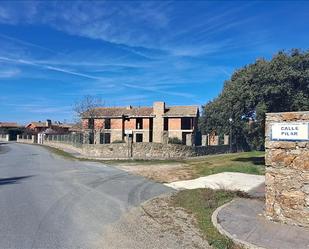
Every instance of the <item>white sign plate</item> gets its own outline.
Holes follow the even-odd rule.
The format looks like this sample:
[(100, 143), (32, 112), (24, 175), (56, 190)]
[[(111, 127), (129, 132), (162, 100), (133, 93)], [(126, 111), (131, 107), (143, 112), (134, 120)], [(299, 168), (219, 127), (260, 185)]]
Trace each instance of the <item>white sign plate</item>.
[(276, 124), (272, 124), (271, 131), (271, 139), (274, 140), (296, 141), (309, 140), (309, 123), (274, 123)]
[(133, 134), (133, 131), (131, 130), (125, 130), (125, 134), (128, 135)]

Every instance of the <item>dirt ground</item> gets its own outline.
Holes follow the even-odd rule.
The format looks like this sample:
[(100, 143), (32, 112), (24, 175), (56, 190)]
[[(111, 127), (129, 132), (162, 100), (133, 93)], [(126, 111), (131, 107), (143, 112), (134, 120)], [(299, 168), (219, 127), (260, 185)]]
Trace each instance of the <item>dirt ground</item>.
[(118, 168), (131, 173), (134, 174), (140, 175), (158, 182), (165, 183), (170, 183), (175, 181), (192, 179), (193, 172), (191, 167), (185, 164), (179, 163), (171, 163), (149, 164), (146, 165), (130, 163), (130, 164), (115, 166)]
[(156, 198), (145, 203), (140, 207), (135, 208), (125, 215), (117, 222), (107, 227), (104, 232), (102, 241), (101, 248), (116, 249), (152, 249), (159, 248), (176, 249), (211, 248), (207, 242), (202, 236), (196, 225), (196, 220), (182, 209), (173, 207), (170, 203), (171, 196)]

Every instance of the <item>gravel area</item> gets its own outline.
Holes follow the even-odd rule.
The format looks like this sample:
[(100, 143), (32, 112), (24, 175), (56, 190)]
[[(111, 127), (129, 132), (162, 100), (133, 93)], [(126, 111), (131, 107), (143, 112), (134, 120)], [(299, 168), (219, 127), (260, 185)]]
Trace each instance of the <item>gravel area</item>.
[(123, 165), (115, 166), (118, 168), (122, 170), (146, 177), (146, 178), (151, 179), (157, 182), (166, 183), (182, 180), (192, 179), (192, 169), (188, 166), (181, 163), (169, 163), (153, 164), (153, 165), (148, 163), (147, 165), (135, 164), (131, 163), (127, 165)]
[(119, 221), (107, 227), (104, 232), (102, 241), (100, 246), (103, 248), (114, 249), (152, 249), (159, 248), (176, 249), (211, 248), (205, 239), (203, 239), (196, 225), (195, 219), (181, 208), (176, 208), (169, 205), (170, 197), (156, 198), (143, 204), (141, 207), (135, 208), (128, 213), (121, 217)]

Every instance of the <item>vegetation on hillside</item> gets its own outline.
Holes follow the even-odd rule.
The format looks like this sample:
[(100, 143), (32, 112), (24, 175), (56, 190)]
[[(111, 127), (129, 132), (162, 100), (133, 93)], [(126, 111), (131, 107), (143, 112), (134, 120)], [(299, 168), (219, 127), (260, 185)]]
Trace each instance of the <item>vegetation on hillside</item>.
[[(295, 49), (288, 53), (282, 52), (277, 53), (270, 61), (263, 59), (258, 59), (256, 62), (238, 70), (232, 75), (231, 79), (225, 82), (223, 90), (217, 98), (203, 106), (203, 113), (200, 120), (200, 126), (202, 133), (206, 134), (214, 130), (219, 134), (229, 134), (232, 125), (233, 135), (233, 144), (237, 145), (239, 149), (248, 150), (252, 149), (259, 150), (264, 150), (264, 141), (265, 113), (270, 112), (297, 111), (302, 111), (309, 110), (309, 52), (303, 52)], [(228, 121), (232, 117), (232, 122)]]

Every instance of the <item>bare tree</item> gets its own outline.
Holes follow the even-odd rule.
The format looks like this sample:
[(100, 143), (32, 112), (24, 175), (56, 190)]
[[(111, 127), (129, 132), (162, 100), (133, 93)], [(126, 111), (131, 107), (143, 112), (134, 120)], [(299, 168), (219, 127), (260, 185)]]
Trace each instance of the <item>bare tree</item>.
[(86, 95), (80, 100), (76, 102), (73, 108), (74, 111), (79, 121), (80, 122), (82, 118), (87, 118), (88, 120), (88, 128), (92, 134), (93, 137), (95, 132), (94, 120), (97, 115), (97, 109), (98, 107), (102, 107), (103, 105), (102, 99), (99, 97), (94, 96), (90, 95)]

